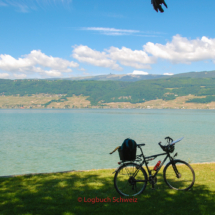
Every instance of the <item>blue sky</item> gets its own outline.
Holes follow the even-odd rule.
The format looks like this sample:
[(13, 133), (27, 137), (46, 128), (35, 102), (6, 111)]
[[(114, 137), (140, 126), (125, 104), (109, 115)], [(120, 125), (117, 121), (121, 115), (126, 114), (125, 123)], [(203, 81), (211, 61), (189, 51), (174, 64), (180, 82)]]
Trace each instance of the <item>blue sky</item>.
[(0, 0), (0, 78), (16, 79), (21, 78), (39, 78), (83, 76), (89, 75), (114, 74), (174, 74), (195, 71), (215, 70), (215, 13), (215, 0), (180, 0), (165, 0), (169, 8), (164, 7), (164, 13), (157, 13), (153, 8), (150, 0), (27, 0)]

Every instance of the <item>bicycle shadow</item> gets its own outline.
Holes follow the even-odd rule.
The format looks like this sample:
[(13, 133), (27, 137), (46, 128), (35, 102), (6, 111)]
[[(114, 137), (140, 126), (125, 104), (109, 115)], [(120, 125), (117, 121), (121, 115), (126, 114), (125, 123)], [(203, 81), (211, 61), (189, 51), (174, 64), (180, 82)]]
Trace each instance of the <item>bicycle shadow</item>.
[[(0, 179), (0, 208), (1, 214), (54, 214), (64, 215), (73, 214), (82, 214), (89, 213), (108, 214), (112, 213), (117, 214), (133, 214), (138, 213), (161, 214), (184, 214), (214, 214), (215, 208), (214, 200), (215, 192), (205, 185), (196, 183), (190, 191), (177, 191), (169, 189), (164, 182), (161, 174), (158, 174), (158, 183), (155, 190), (152, 190), (149, 183), (146, 189), (142, 194), (137, 196), (137, 202), (134, 203), (135, 198), (131, 198), (133, 202), (122, 202), (125, 197), (121, 198), (114, 188), (113, 181), (113, 175), (111, 170), (105, 170), (101, 172), (97, 171), (43, 175), (28, 176), (2, 179)], [(96, 203), (96, 198), (101, 200)], [(77, 200), (81, 198), (81, 202)], [(106, 198), (107, 202), (103, 202)], [(108, 197), (110, 200), (108, 203)]]
[[(215, 190), (208, 187), (208, 186), (198, 182), (198, 177), (194, 185), (190, 190), (186, 191), (180, 191), (174, 190), (169, 188), (164, 181), (162, 173), (158, 173), (158, 182), (156, 186), (155, 185), (156, 191), (149, 188), (147, 194), (153, 199), (157, 199), (159, 200), (154, 209), (158, 209), (159, 213), (155, 212), (157, 214), (215, 214), (215, 200), (214, 198), (215, 194)], [(187, 181), (186, 181), (177, 182), (177, 186), (182, 187), (187, 187)], [(141, 201), (142, 199), (144, 202), (144, 198), (141, 197)], [(169, 180), (169, 182), (175, 182), (170, 180)], [(153, 210), (153, 207), (150, 208)]]

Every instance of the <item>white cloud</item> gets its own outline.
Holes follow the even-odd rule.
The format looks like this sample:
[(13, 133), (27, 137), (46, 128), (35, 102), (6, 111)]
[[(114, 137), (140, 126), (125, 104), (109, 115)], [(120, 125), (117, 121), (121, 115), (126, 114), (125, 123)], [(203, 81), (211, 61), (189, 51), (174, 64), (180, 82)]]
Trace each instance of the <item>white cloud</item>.
[(124, 47), (120, 49), (115, 47), (111, 47), (109, 50), (105, 50), (102, 52), (98, 52), (100, 51), (93, 50), (87, 46), (79, 45), (81, 46), (78, 46), (74, 47), (73, 54), (72, 56), (79, 61), (91, 64), (95, 66), (110, 68), (114, 70), (118, 70), (119, 71), (123, 69), (117, 64), (118, 61), (121, 65), (133, 67), (139, 69), (149, 69), (151, 68), (149, 64), (155, 63), (155, 58), (153, 57), (149, 57), (146, 52), (145, 52), (141, 50), (134, 50), (134, 51), (128, 48)]
[(214, 64), (215, 62), (215, 39), (210, 39), (204, 36), (201, 39), (189, 40), (185, 37), (181, 37), (180, 35), (174, 35), (172, 41), (167, 43), (164, 45), (160, 44), (156, 44), (149, 42), (145, 45), (143, 46), (145, 51), (150, 54), (157, 58), (165, 59), (173, 63), (177, 63), (190, 64), (193, 62), (205, 60), (213, 60)]
[(116, 60), (114, 61), (119, 61), (122, 65), (127, 66), (133, 67), (139, 69), (149, 69), (151, 68), (149, 64), (151, 64), (155, 63), (155, 58), (153, 57), (149, 57), (147, 53), (141, 50), (132, 50), (128, 48), (124, 47), (123, 47), (120, 49), (115, 47), (111, 47), (108, 51), (111, 59)]
[(162, 75), (169, 75), (170, 76), (175, 74), (172, 73), (165, 73)]
[(61, 76), (63, 72), (64, 73), (72, 72), (72, 68), (78, 67), (80, 65), (76, 63), (75, 62), (66, 60), (56, 57), (48, 56), (43, 53), (39, 50), (32, 50), (30, 54), (26, 55), (25, 55), (21, 58), (16, 59), (9, 55), (3, 54), (0, 55), (0, 70), (15, 73), (19, 72), (27, 74), (32, 73), (40, 73), (40, 75), (55, 76), (53, 77)]
[(7, 73), (0, 73), (0, 79), (9, 78), (10, 75)]
[[(73, 51), (73, 57), (81, 62), (85, 62), (93, 65), (103, 67), (110, 68), (114, 70), (122, 70), (119, 64), (126, 66), (132, 67), (138, 69), (150, 69), (152, 64), (155, 64), (157, 59), (164, 59), (172, 63), (190, 64), (194, 62), (206, 60), (212, 60), (215, 64), (215, 39), (210, 39), (204, 36), (200, 39), (190, 40), (186, 38), (179, 35), (174, 35), (171, 42), (167, 42), (165, 45), (157, 43), (155, 44), (151, 42), (145, 43), (147, 44), (143, 46), (143, 50), (133, 50), (129, 48), (125, 47), (120, 48), (114, 47), (110, 47), (109, 49), (105, 49), (102, 53), (96, 50), (93, 50), (87, 46), (76, 46)], [(104, 28), (87, 28), (96, 31), (101, 31), (120, 32), (120, 29)], [(169, 75), (172, 73), (165, 73)]]
[(141, 32), (139, 30), (135, 30), (121, 29), (112, 28), (96, 27), (84, 27), (86, 28), (81, 28), (81, 30), (96, 31), (102, 33), (100, 34), (111, 35), (128, 35), (137, 33)]
[(114, 70), (118, 70), (119, 71), (123, 69), (113, 60), (112, 59), (111, 60), (106, 52), (100, 52), (92, 49), (87, 46), (79, 45), (81, 46), (78, 46), (74, 47), (73, 54), (72, 53), (73, 58), (77, 59), (78, 61), (90, 64), (96, 66), (110, 68)]
[(149, 73), (143, 71), (135, 70), (131, 73), (128, 74), (133, 75), (148, 75)]
[(43, 53), (39, 50), (34, 50), (28, 55), (25, 56), (29, 59), (29, 60), (35, 64), (37, 64), (41, 65), (45, 67), (48, 67), (61, 70), (65, 70), (69, 67), (76, 67), (80, 66), (76, 63), (72, 61), (71, 62), (67, 60), (62, 59), (57, 57), (48, 56)]
[(14, 77), (17, 79), (23, 79), (27, 77), (27, 75), (25, 74), (14, 74)]
[(163, 34), (162, 32), (144, 31), (129, 29), (119, 29), (115, 28), (97, 27), (82, 27), (84, 28), (79, 28), (79, 30), (82, 30), (96, 32), (100, 34), (106, 35), (117, 36), (130, 35), (134, 36), (151, 37), (158, 37), (162, 34)]
[[(113, 46), (102, 51), (95, 50), (83, 45), (75, 46), (73, 48), (72, 56), (80, 62), (87, 63), (99, 67), (108, 68), (119, 71), (123, 70), (122, 66), (131, 67), (137, 69), (131, 74), (138, 74), (143, 69), (150, 69), (152, 64), (155, 64), (157, 59), (164, 59), (172, 63), (191, 64), (192, 62), (203, 61), (213, 61), (215, 64), (215, 39), (208, 38), (204, 36), (200, 39), (190, 40), (179, 35), (175, 35), (171, 42), (167, 42), (166, 44), (162, 44), (149, 42), (144, 45), (142, 50), (135, 50), (125, 47), (119, 48)], [(0, 65), (1, 77), (5, 78), (11, 76), (8, 74), (26, 74), (27, 76), (30, 74), (38, 74), (41, 76), (61, 77), (64, 73), (68, 73), (72, 72), (72, 68), (76, 68), (80, 65), (75, 62), (56, 57), (48, 56), (39, 50), (32, 50), (30, 53), (19, 58), (15, 58), (10, 55), (4, 54), (0, 54)], [(121, 29), (103, 28), (95, 29), (96, 30), (115, 32)], [(164, 75), (173, 75), (170, 73), (164, 73)], [(84, 69), (80, 67), (79, 71), (84, 71)], [(10, 72), (6, 73), (3, 72)]]
[(50, 71), (45, 71), (45, 72), (48, 76), (55, 77), (59, 77), (63, 74), (62, 73), (56, 70), (48, 70)]

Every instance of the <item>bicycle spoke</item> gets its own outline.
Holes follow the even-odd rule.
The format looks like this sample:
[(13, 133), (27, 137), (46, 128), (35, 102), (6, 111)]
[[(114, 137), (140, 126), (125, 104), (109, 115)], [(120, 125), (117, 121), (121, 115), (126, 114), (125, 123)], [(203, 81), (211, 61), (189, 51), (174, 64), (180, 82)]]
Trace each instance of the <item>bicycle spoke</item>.
[[(116, 190), (122, 195), (127, 196), (134, 196), (140, 193), (145, 189), (147, 181), (146, 179), (147, 177), (145, 172), (143, 169), (139, 169), (137, 173), (136, 170), (138, 165), (134, 163), (129, 163), (120, 168), (115, 175), (114, 182)], [(134, 178), (134, 172), (136, 176)], [(123, 174), (120, 173), (124, 172), (123, 173)], [(125, 173), (126, 171), (126, 175)], [(138, 180), (138, 184), (137, 182)]]
[(169, 187), (179, 190), (186, 190), (192, 187), (195, 179), (195, 176), (193, 171), (191, 167), (185, 162), (181, 161), (177, 161), (175, 164), (175, 166), (171, 164), (165, 169), (165, 173), (164, 175), (165, 181)]

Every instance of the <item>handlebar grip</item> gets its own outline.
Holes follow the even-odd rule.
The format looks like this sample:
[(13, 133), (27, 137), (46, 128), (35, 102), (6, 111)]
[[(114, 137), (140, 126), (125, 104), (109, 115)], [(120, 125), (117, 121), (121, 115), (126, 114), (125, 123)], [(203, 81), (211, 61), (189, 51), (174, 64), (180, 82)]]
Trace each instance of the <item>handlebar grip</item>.
[(157, 144), (161, 146), (161, 142), (160, 142)]

